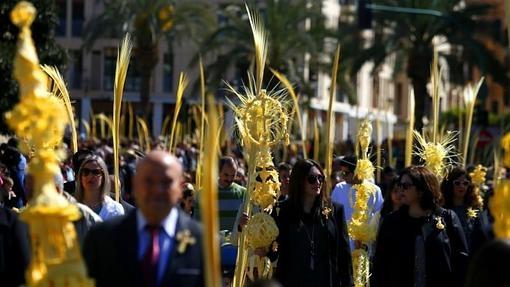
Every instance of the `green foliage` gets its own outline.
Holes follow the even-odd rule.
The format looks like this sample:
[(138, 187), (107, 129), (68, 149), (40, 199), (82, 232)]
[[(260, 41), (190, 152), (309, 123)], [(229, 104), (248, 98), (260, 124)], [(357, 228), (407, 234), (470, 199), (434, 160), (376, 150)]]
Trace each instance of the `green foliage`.
[(450, 129), (453, 127), (458, 130), (459, 128), (459, 123), (460, 117), (465, 118), (466, 114), (466, 113), (465, 109), (464, 109), (456, 107), (451, 109), (450, 109), (441, 113), (440, 118), (440, 126), (444, 126)]
[[(451, 48), (447, 51), (440, 52), (440, 57), (448, 63), (449, 80), (454, 83), (464, 85), (470, 80), (471, 74), (466, 72), (466, 67), (477, 67), (483, 75), (491, 75), (494, 80), (505, 85), (509, 80), (504, 66), (486, 46), (477, 35), (483, 34), (485, 38), (493, 38), (495, 45), (501, 37), (496, 37), (493, 23), (489, 21), (487, 16), (493, 7), (487, 4), (469, 3), (459, 0), (443, 0), (439, 1), (421, 0), (373, 0), (373, 4), (384, 5), (394, 11), (373, 11), (373, 38), (368, 41), (360, 37), (362, 31), (357, 28), (352, 14), (341, 17), (340, 27), (338, 37), (343, 48), (343, 56), (344, 74), (353, 78), (366, 63), (373, 62), (373, 72), (378, 71), (382, 64), (387, 63), (393, 66), (395, 75), (404, 71), (410, 79), (415, 92), (416, 112), (416, 118), (420, 119), (430, 113), (428, 102), (429, 96), (426, 86), (429, 80), (434, 45), (433, 40), (440, 40), (441, 44), (449, 44)], [(416, 9), (414, 13), (407, 12), (403, 13), (401, 8), (407, 8)], [(442, 16), (434, 16), (423, 12), (433, 12)], [(420, 129), (421, 121), (417, 121), (417, 128)]]
[[(333, 34), (325, 28), (325, 18), (321, 11), (322, 7), (320, 1), (297, 0), (268, 0), (262, 5), (256, 5), (261, 1), (246, 1), (251, 9), (258, 9), (262, 17), (269, 36), (269, 44), (267, 65), (285, 74), (294, 85), (298, 92), (305, 97), (313, 94), (313, 89), (310, 85), (310, 81), (304, 79), (302, 66), (306, 54), (310, 55), (310, 62), (311, 78), (321, 69), (326, 68), (330, 71), (331, 61), (330, 57), (323, 57), (324, 38)], [(206, 70), (208, 86), (215, 88), (221, 85), (222, 80), (235, 81), (241, 79), (247, 84), (246, 71), (253, 66), (254, 51), (252, 34), (244, 4), (241, 0), (221, 6), (219, 12), (219, 27), (203, 43), (199, 53), (206, 59), (215, 59), (207, 65)], [(234, 78), (224, 78), (228, 75), (232, 75), (232, 67), (236, 68)], [(305, 23), (308, 19), (311, 29), (305, 30)], [(270, 81), (272, 76), (268, 71), (266, 81)], [(198, 55), (196, 55), (194, 63), (198, 63)]]
[(85, 28), (84, 35), (85, 48), (90, 49), (98, 38), (121, 38), (128, 32), (133, 35), (134, 43), (134, 54), (136, 66), (131, 68), (137, 69), (141, 75), (141, 88), (140, 92), (142, 104), (147, 113), (151, 113), (150, 104), (150, 99), (152, 88), (151, 84), (153, 72), (158, 62), (159, 46), (161, 40), (166, 40), (170, 49), (176, 44), (180, 44), (184, 39), (194, 44), (215, 27), (216, 19), (210, 5), (201, 1), (182, 0), (178, 1), (164, 0), (139, 0), (135, 1), (117, 0), (103, 0), (104, 6), (104, 11), (90, 20)]
[[(3, 115), (13, 107), (18, 101), (18, 85), (13, 76), (13, 62), (16, 50), (16, 42), (19, 29), (11, 23), (9, 14), (12, 9), (19, 1), (15, 0), (4, 0), (0, 2), (0, 76), (0, 110), (0, 114)], [(39, 58), (40, 63), (62, 67), (66, 61), (66, 55), (64, 50), (55, 42), (55, 29), (58, 24), (58, 17), (56, 13), (56, 8), (55, 1), (51, 0), (34, 0), (31, 1), (37, 10), (37, 15), (32, 27), (32, 34)], [(0, 133), (9, 132), (3, 119), (0, 122)]]
[(492, 113), (489, 114), (489, 124), (492, 126), (497, 126), (503, 128), (502, 130), (506, 130), (510, 125), (510, 113), (507, 112), (499, 115)]

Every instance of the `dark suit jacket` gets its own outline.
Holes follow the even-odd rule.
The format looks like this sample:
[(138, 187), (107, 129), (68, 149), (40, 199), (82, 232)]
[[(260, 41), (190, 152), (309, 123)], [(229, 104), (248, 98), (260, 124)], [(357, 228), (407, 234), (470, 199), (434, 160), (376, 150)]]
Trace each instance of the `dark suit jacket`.
[[(118, 286), (127, 287), (143, 286), (143, 277), (140, 264), (137, 258), (138, 242), (136, 212), (132, 211), (125, 216), (104, 222), (93, 227), (86, 236), (83, 249), (83, 254), (88, 270), (89, 276), (96, 280), (96, 287)], [(195, 287), (204, 285), (202, 253), (202, 233), (200, 225), (190, 218), (183, 212), (179, 210), (176, 234), (181, 230), (189, 230), (197, 242), (193, 245), (188, 245), (185, 252), (181, 254), (177, 252), (178, 241), (174, 243), (160, 286), (170, 286)]]
[[(397, 211), (386, 216), (382, 222), (376, 243), (376, 250), (374, 264), (374, 287), (405, 287), (414, 285), (415, 245), (416, 236), (420, 234), (424, 237), (425, 253), (426, 286), (449, 287), (462, 286), (467, 266), (468, 254), (467, 244), (461, 224), (456, 214), (451, 210), (439, 208), (431, 215), (420, 219), (412, 219), (408, 214), (408, 207), (404, 206)], [(438, 228), (437, 221), (433, 217), (440, 217), (445, 228)]]
[(135, 210), (135, 207), (123, 199), (121, 197), (120, 202), (124, 210), (124, 214), (127, 214)]
[(74, 196), (76, 187), (76, 183), (73, 179), (73, 181), (69, 181), (64, 183), (64, 191), (68, 193), (73, 196)]
[(12, 286), (18, 286), (25, 283), (24, 273), (28, 265), (29, 259), (29, 246), (27, 229), (25, 224), (20, 221), (15, 213), (4, 207), (0, 207), (0, 285), (9, 287)]

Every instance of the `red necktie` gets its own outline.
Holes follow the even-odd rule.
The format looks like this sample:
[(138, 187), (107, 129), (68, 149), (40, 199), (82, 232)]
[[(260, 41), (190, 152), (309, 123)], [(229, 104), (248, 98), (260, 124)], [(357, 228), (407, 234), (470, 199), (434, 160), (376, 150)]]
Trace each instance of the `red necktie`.
[(160, 227), (150, 226), (146, 226), (145, 230), (146, 229), (149, 233), (150, 237), (148, 246), (146, 250), (142, 259), (142, 269), (145, 281), (145, 286), (150, 287), (157, 287), (157, 281), (158, 265), (160, 249), (159, 244), (159, 235)]

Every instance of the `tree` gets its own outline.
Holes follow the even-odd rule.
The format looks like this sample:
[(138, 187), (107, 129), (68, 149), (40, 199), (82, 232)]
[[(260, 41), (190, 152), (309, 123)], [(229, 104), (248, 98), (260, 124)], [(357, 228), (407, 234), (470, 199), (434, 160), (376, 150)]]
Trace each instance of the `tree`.
[[(351, 33), (359, 35), (360, 31), (352, 21), (341, 23), (338, 35), (339, 41), (348, 49), (344, 49), (344, 65), (348, 66), (348, 75), (352, 77), (367, 63), (373, 62), (375, 71), (384, 63), (392, 62), (394, 66), (394, 73), (405, 72), (411, 80), (415, 95), (416, 108), (415, 112), (417, 129), (421, 129), (423, 117), (428, 115), (429, 110), (427, 84), (429, 80), (435, 41), (450, 45), (449, 51), (440, 53), (440, 57), (447, 62), (450, 74), (450, 80), (458, 84), (465, 84), (473, 75), (465, 72), (466, 68), (477, 67), (482, 74), (490, 74), (494, 80), (500, 83), (509, 83), (504, 66), (484, 44), (480, 36), (480, 27), (487, 27), (491, 25), (487, 16), (492, 6), (485, 4), (466, 4), (460, 0), (443, 0), (439, 1), (419, 0), (381, 0), (372, 2), (393, 12), (373, 10), (373, 28), (374, 38), (367, 43)], [(416, 10), (403, 10), (400, 8), (411, 8)], [(360, 50), (363, 45), (367, 47)]]
[[(258, 7), (263, 18), (266, 29), (269, 35), (268, 65), (286, 74), (293, 83), (297, 83), (297, 89), (301, 91), (302, 95), (312, 95), (313, 91), (304, 75), (302, 68), (305, 54), (309, 54), (311, 59), (310, 64), (311, 70), (316, 71), (324, 66), (320, 61), (324, 44), (324, 37), (329, 35), (325, 25), (325, 18), (321, 11), (320, 1), (296, 0), (268, 0), (257, 6), (251, 2), (250, 7)], [(237, 68), (241, 73), (240, 77), (246, 82), (245, 76), (253, 61), (254, 51), (252, 34), (244, 3), (231, 3), (220, 8), (219, 13), (220, 22), (218, 28), (203, 43), (200, 50), (201, 54), (216, 59), (206, 67), (209, 87), (218, 87), (231, 68)], [(310, 23), (309, 29), (305, 29), (306, 22)], [(272, 79), (270, 75), (266, 79)], [(198, 58), (197, 54), (195, 64)]]
[(215, 17), (207, 3), (197, 1), (143, 0), (103, 0), (104, 6), (104, 11), (96, 17), (90, 20), (85, 27), (84, 39), (86, 48), (90, 49), (99, 37), (121, 38), (127, 32), (132, 33), (134, 38), (134, 54), (136, 58), (136, 66), (141, 76), (141, 88), (140, 92), (142, 105), (145, 109), (146, 115), (151, 114), (150, 96), (152, 92), (151, 81), (158, 58), (159, 45), (162, 39), (166, 39), (170, 50), (174, 41), (180, 42), (184, 39), (198, 42), (202, 35), (215, 27)]
[[(0, 73), (3, 77), (0, 77), (0, 114), (3, 115), (13, 107), (19, 101), (19, 87), (17, 82), (13, 76), (13, 62), (16, 50), (16, 45), (19, 29), (10, 22), (10, 12), (19, 1), (15, 0), (0, 1)], [(58, 24), (58, 17), (54, 0), (35, 0), (31, 1), (37, 10), (37, 16), (31, 27), (32, 35), (37, 51), (40, 63), (62, 67), (66, 61), (66, 52), (55, 42), (55, 29)], [(9, 131), (3, 119), (0, 122), (0, 132), (4, 133)]]

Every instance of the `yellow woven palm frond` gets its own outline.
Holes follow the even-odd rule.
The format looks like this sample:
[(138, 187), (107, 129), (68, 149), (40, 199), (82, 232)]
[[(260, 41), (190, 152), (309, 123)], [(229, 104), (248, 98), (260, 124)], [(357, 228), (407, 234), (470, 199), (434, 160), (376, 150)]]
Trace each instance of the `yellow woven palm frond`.
[(483, 76), (476, 85), (468, 85), (464, 90), (464, 102), (467, 110), (466, 117), (466, 126), (464, 131), (463, 148), (462, 159), (465, 167), (468, 155), (468, 147), (470, 139), (472, 121), (476, 99), (477, 95), (482, 84), (484, 80)]
[(415, 111), (415, 105), (414, 90), (411, 90), (411, 94), (408, 105), (409, 109), (409, 117), (408, 124), (406, 132), (405, 156), (405, 165), (406, 167), (411, 165), (412, 159), (413, 136), (414, 127), (415, 115), (414, 117)]
[(368, 151), (371, 140), (372, 132), (373, 128), (370, 120), (366, 119), (360, 124), (358, 131), (357, 137), (357, 141), (359, 144), (361, 154), (360, 157), (364, 159), (368, 158)]
[(120, 201), (120, 157), (119, 153), (120, 145), (120, 120), (122, 107), (124, 83), (126, 78), (130, 60), (132, 48), (133, 47), (130, 38), (130, 34), (126, 34), (120, 48), (117, 57), (115, 76), (114, 87), (113, 119), (113, 128), (112, 132), (113, 140), (114, 168), (114, 180), (115, 200)]
[[(262, 100), (258, 99), (254, 100), (244, 107), (236, 109), (236, 117), (238, 117), (246, 132), (245, 134), (248, 138), (243, 140), (253, 141), (252, 142), (258, 145), (263, 144), (273, 145), (277, 144), (282, 140), (286, 140), (288, 143), (287, 124), (287, 111), (280, 101), (270, 96), (265, 95)], [(266, 121), (262, 121), (263, 117)]]
[(143, 118), (139, 117), (137, 117), (137, 122), (139, 126), (138, 132), (139, 136), (139, 141), (140, 147), (144, 146), (146, 152), (149, 152), (151, 147), (150, 137), (147, 123), (146, 122)]
[[(232, 108), (235, 114), (235, 120), (245, 148), (245, 157), (248, 161), (249, 172), (248, 173), (251, 177), (255, 172), (255, 160), (260, 148), (268, 148), (278, 144), (284, 139), (288, 141), (287, 126), (288, 114), (288, 108), (285, 107), (286, 89), (279, 89), (275, 88), (269, 91), (262, 88), (263, 82), (264, 67), (266, 62), (267, 54), (267, 35), (264, 28), (262, 20), (259, 15), (251, 11), (246, 7), (252, 30), (254, 39), (256, 73), (248, 73), (249, 85), (243, 85), (244, 90), (243, 93), (237, 91), (232, 86), (227, 84), (228, 89), (238, 98), (239, 104), (228, 100), (228, 105)], [(239, 287), (244, 285), (246, 265), (248, 258), (245, 233), (243, 232), (240, 239), (235, 273), (232, 286)], [(251, 197), (251, 192), (247, 192), (243, 207), (243, 212), (250, 214), (251, 207), (250, 203)], [(253, 189), (253, 181), (249, 179), (248, 186), (248, 190)]]
[(241, 93), (237, 91), (238, 90), (229, 84), (230, 83), (225, 82), (228, 91), (234, 94), (240, 102), (239, 104), (235, 104), (229, 99), (227, 99), (227, 104), (233, 109), (237, 109), (237, 106), (244, 106), (250, 101), (256, 98), (256, 92), (251, 89), (248, 87), (244, 86), (244, 94)]
[(436, 135), (436, 142), (431, 140), (431, 136), (426, 133), (422, 135), (415, 130), (414, 135), (417, 143), (415, 146), (415, 154), (421, 158), (425, 162), (425, 166), (427, 167), (440, 178), (443, 178), (447, 171), (454, 166), (458, 164), (459, 160), (459, 155), (456, 150), (455, 143), (458, 133), (457, 131), (447, 131), (444, 133), (440, 133)]
[(250, 10), (246, 3), (246, 8), (250, 23), (253, 35), (254, 41), (255, 52), (256, 62), (256, 91), (259, 92), (262, 90), (262, 85), (265, 63), (266, 63), (268, 48), (268, 39), (267, 34), (265, 30), (263, 22), (260, 16), (257, 12)]
[[(333, 117), (334, 113), (333, 108), (333, 103), (336, 97), (336, 90), (338, 69), (340, 57), (340, 47), (338, 44), (335, 54), (332, 70), (332, 76), (331, 80), (329, 100), (328, 105), (327, 119), (326, 130), (326, 145), (325, 159), (324, 161), (325, 165), (326, 187), (326, 191), (332, 191), (330, 179), (333, 157), (333, 149), (335, 133), (333, 129)], [(329, 192), (326, 194), (329, 195)]]
[(433, 114), (433, 130), (432, 141), (437, 143), (437, 138), (439, 131), (438, 127), (439, 123), (440, 101), (442, 84), (441, 86), (442, 68), (439, 67), (438, 58), (438, 54), (436, 50), (434, 50), (433, 62), (431, 66), (431, 82), (432, 92)]
[(171, 131), (169, 144), (168, 148), (170, 152), (173, 152), (174, 147), (176, 143), (175, 142), (175, 138), (176, 126), (179, 112), (182, 105), (182, 100), (184, 92), (188, 84), (188, 80), (186, 76), (186, 74), (181, 72), (179, 77), (179, 81), (176, 94), (176, 100), (174, 113), (172, 123), (172, 129)]
[[(255, 92), (248, 87), (244, 87), (246, 95), (237, 92), (232, 86), (227, 85), (230, 91), (238, 97), (240, 103), (236, 103), (227, 98), (227, 104), (233, 111), (238, 121), (236, 121), (237, 126), (244, 125), (243, 129), (245, 132), (241, 134), (247, 137), (242, 139), (245, 144), (249, 141), (258, 143), (262, 140), (273, 145), (278, 138), (283, 139), (286, 134), (288, 117), (286, 108), (290, 103), (286, 96), (286, 89), (274, 89), (269, 91), (263, 90), (260, 97), (255, 97)], [(265, 114), (266, 121), (261, 121), (262, 114)]]
[(201, 190), (202, 186), (203, 166), (203, 155), (204, 145), (205, 123), (206, 118), (205, 109), (205, 96), (206, 92), (205, 87), (205, 73), (202, 58), (200, 58), (199, 66), (200, 70), (200, 86), (201, 104), (198, 108), (200, 111), (200, 122), (196, 123), (200, 125), (199, 140), (199, 151), (197, 163), (196, 178), (196, 183), (199, 190)]
[(290, 133), (292, 125), (292, 122), (294, 118), (293, 114), (296, 113), (297, 117), (298, 125), (301, 138), (301, 142), (303, 149), (303, 155), (304, 159), (307, 159), (307, 156), (305, 148), (306, 146), (305, 142), (306, 134), (303, 128), (301, 112), (299, 106), (299, 102), (298, 97), (295, 92), (290, 82), (285, 75), (282, 74), (273, 69), (270, 69), (271, 71), (285, 87), (291, 96), (293, 104), (293, 108), (289, 118), (290, 122), (289, 126), (287, 129)]
[(212, 95), (208, 99), (208, 111), (209, 127), (207, 131), (205, 140), (203, 165), (206, 171), (203, 176), (203, 190), (201, 194), (200, 208), (201, 210), (201, 218), (204, 228), (204, 246), (203, 251), (206, 262), (204, 263), (205, 269), (205, 285), (209, 287), (221, 286), (220, 268), (220, 257), (218, 237), (217, 235), (219, 228), (217, 192), (217, 176), (218, 156), (217, 151), (219, 144), (217, 131), (219, 127), (218, 120), (218, 113)]
[(112, 132), (113, 128), (113, 124), (112, 120), (103, 113), (99, 113), (101, 114), (96, 114), (94, 117), (94, 119), (99, 121), (100, 125), (102, 126), (101, 131), (101, 136), (103, 139), (106, 138), (105, 126), (108, 126), (109, 132), (110, 133)]
[(72, 147), (73, 153), (77, 152), (78, 148), (78, 140), (75, 121), (74, 116), (73, 109), (69, 93), (66, 86), (65, 82), (62, 76), (56, 67), (49, 66), (45, 65), (41, 65), (41, 69), (52, 79), (53, 83), (53, 89), (52, 94), (58, 97), (63, 102), (69, 122), (71, 128), (72, 142)]
[(491, 212), (491, 214), (494, 218), (494, 225), (493, 223), (494, 232), (497, 238), (510, 238), (510, 180), (506, 179), (500, 179), (497, 184), (494, 188), (494, 194), (491, 198), (489, 202), (489, 209)]
[(237, 117), (234, 118), (235, 123), (235, 127), (237, 127), (240, 136), (239, 138), (241, 142), (240, 142), (242, 146), (246, 147), (246, 149), (250, 149), (251, 143), (251, 142), (248, 137), (247, 132), (241, 120)]

